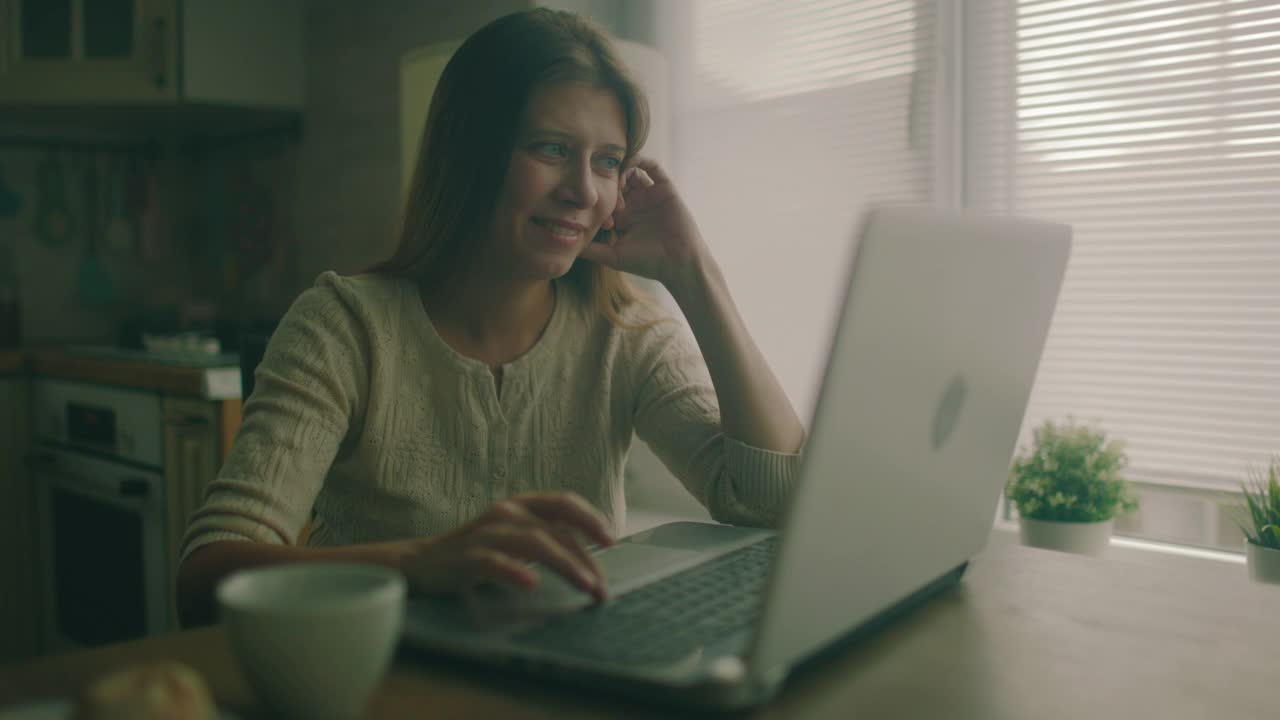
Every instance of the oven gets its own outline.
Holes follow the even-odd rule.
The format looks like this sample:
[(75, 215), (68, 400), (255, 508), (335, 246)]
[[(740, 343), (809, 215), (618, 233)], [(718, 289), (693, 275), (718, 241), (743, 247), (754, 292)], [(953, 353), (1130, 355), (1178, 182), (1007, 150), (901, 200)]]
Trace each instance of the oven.
[(131, 639), (165, 631), (168, 626), (170, 580), (168, 576), (165, 525), (165, 486), (163, 470), (163, 416), (159, 394), (66, 381), (36, 380), (32, 387), (36, 445), (31, 468), (38, 497), (46, 610), (42, 627), (47, 651), (68, 650)]

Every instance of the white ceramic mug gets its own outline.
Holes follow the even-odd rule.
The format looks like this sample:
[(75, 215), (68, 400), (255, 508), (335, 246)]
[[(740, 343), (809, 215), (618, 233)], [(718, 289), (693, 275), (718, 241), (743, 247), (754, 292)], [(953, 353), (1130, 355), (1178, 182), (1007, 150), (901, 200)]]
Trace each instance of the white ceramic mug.
[(239, 665), (261, 700), (273, 710), (288, 717), (312, 720), (351, 720), (361, 716), (372, 692), (385, 673), (395, 649), (403, 619), (407, 583), (399, 572), (378, 566), (342, 563), (308, 563), (241, 570), (221, 582), (216, 592), (224, 628)]

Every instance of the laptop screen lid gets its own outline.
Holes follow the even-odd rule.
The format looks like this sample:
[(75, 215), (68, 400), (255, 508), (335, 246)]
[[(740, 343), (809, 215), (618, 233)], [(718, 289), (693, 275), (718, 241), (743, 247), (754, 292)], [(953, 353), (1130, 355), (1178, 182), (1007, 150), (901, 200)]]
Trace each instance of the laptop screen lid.
[(781, 671), (967, 561), (984, 546), (989, 536), (1058, 296), (1070, 248), (1069, 226), (1021, 219), (981, 217), (921, 208), (873, 207), (864, 218), (842, 310), (838, 320), (800, 476), (785, 517), (760, 624), (747, 664), (755, 677)]

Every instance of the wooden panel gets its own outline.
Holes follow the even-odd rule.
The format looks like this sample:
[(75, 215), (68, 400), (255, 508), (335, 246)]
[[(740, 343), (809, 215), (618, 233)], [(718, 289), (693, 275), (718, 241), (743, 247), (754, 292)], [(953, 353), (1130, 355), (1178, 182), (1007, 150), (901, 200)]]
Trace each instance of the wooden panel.
[(219, 429), (220, 443), (218, 449), (218, 468), (225, 462), (241, 424), (243, 404), (242, 399), (229, 399), (221, 402), (220, 407), (220, 418)]
[(176, 395), (200, 396), (204, 393), (203, 383), (204, 371), (197, 368), (176, 367), (150, 363), (134, 363), (71, 355), (55, 350), (34, 350), (27, 353), (28, 367), (33, 374), (136, 388), (153, 390)]
[(173, 590), (182, 538), (192, 514), (202, 502), (206, 488), (215, 476), (219, 463), (219, 425), (221, 404), (197, 399), (168, 397), (164, 399), (165, 437), (164, 447), (166, 496), (166, 540), (168, 548), (169, 608), (170, 628), (178, 629), (176, 605)]

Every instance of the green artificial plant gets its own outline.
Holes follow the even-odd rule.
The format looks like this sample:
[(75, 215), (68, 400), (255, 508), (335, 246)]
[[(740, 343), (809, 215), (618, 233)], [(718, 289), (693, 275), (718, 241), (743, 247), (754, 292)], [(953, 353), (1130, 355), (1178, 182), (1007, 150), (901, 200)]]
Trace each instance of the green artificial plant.
[(1250, 481), (1242, 484), (1245, 505), (1243, 517), (1237, 517), (1237, 523), (1249, 541), (1258, 546), (1280, 550), (1280, 458), (1273, 458), (1265, 473), (1250, 472)]
[(1050, 419), (1034, 430), (1031, 447), (1025, 447), (1015, 456), (1005, 494), (1016, 506), (1021, 516), (1038, 520), (1065, 522), (1096, 522), (1111, 519), (1121, 512), (1135, 509), (1138, 505), (1121, 473), (1128, 464), (1123, 442), (1108, 439), (1102, 430), (1067, 419), (1066, 423), (1056, 423)]

